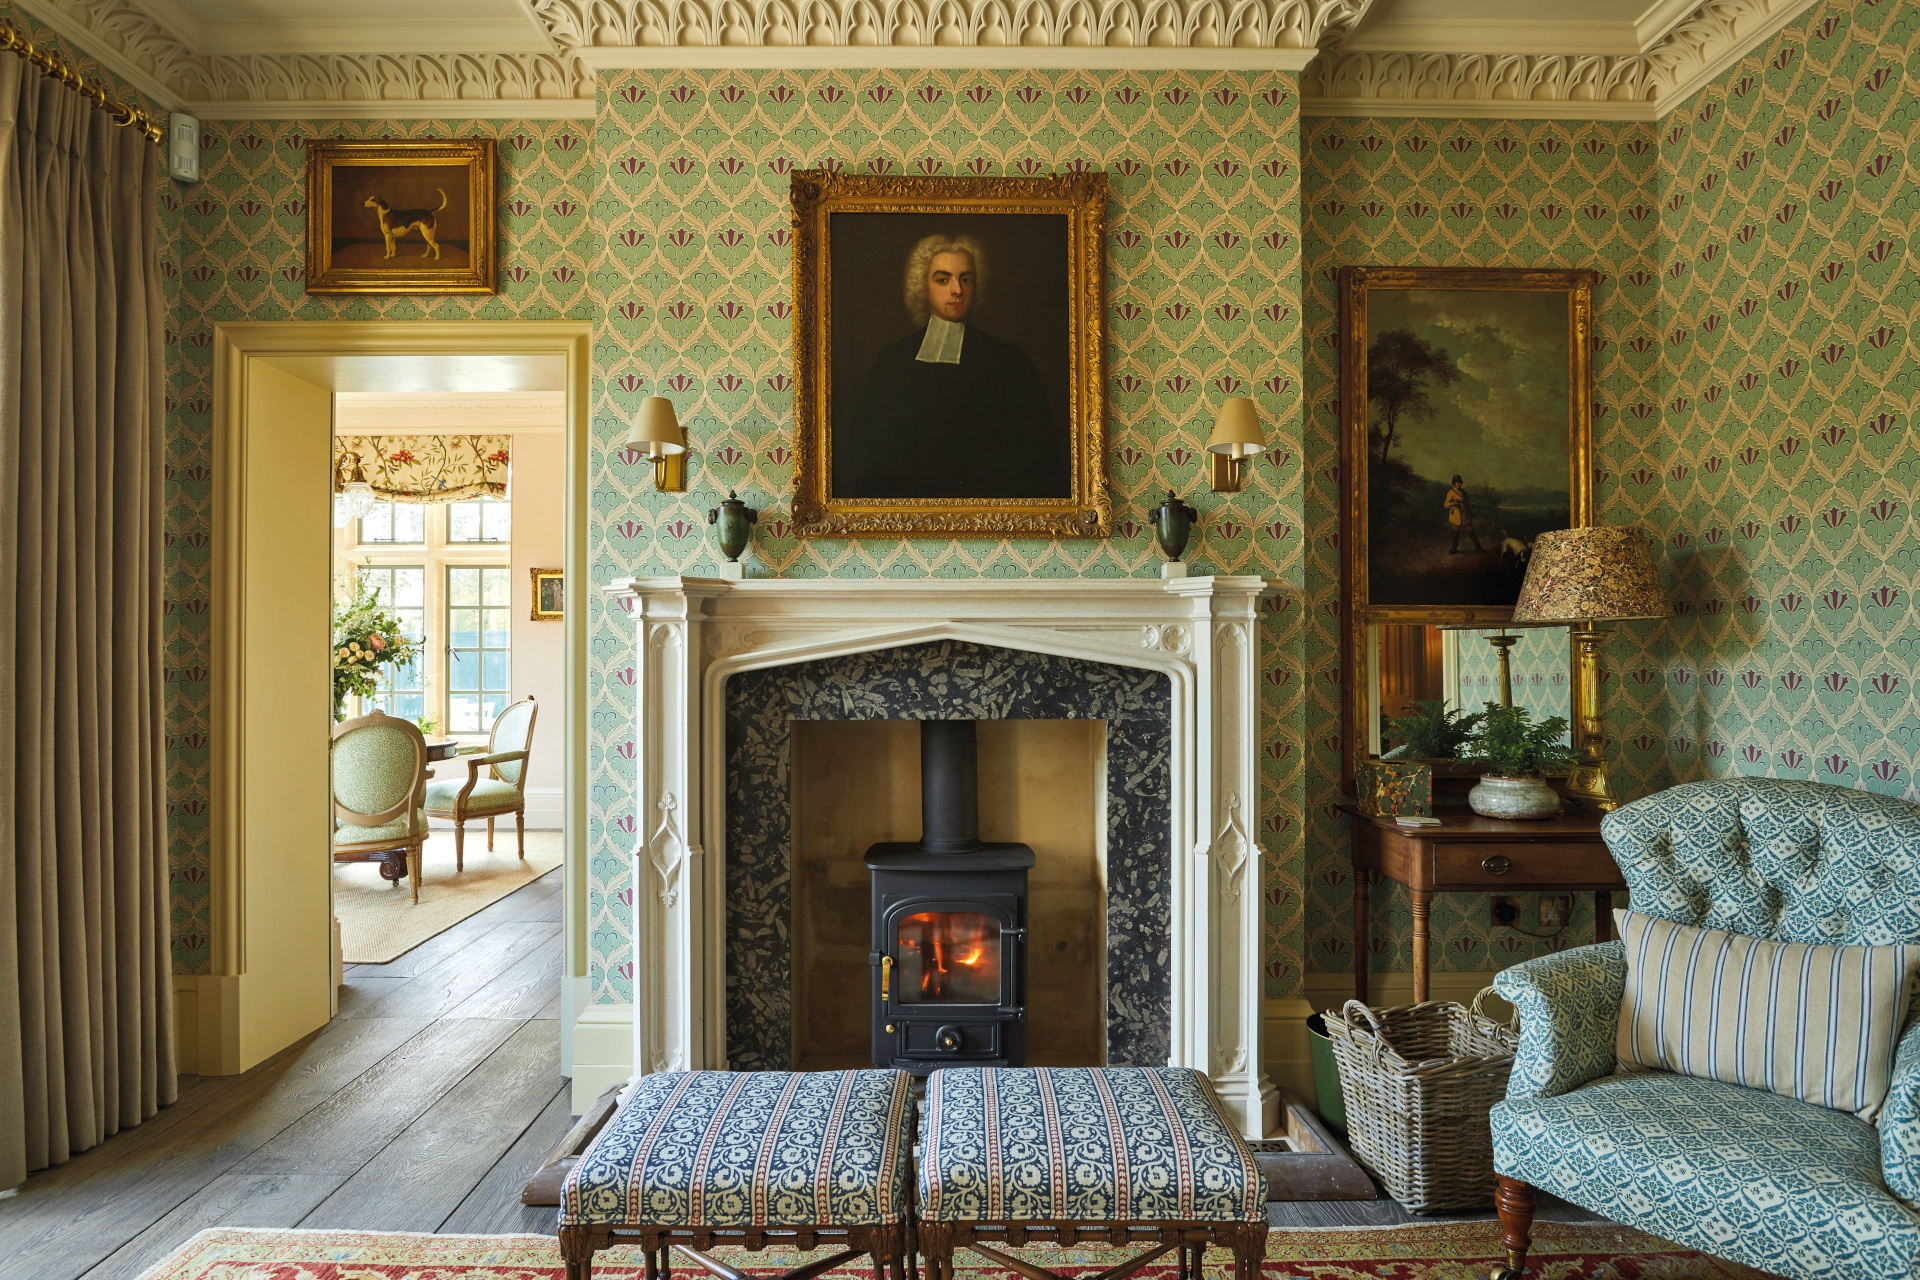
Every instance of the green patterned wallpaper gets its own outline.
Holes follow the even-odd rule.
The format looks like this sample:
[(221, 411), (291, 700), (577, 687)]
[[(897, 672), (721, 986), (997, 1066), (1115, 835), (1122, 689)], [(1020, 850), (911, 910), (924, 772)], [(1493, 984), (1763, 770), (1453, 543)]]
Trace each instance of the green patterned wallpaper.
[[(590, 568), (596, 582), (631, 574), (713, 571), (703, 512), (730, 487), (764, 510), (749, 571), (794, 576), (1155, 576), (1145, 509), (1171, 486), (1207, 514), (1190, 558), (1197, 568), (1300, 581), (1300, 513), (1297, 103), (1293, 76), (1173, 72), (626, 72), (606, 79), (596, 122), (210, 122), (205, 135), (202, 184), (166, 194), (179, 248), (170, 350), (169, 693), (177, 963), (187, 973), (207, 967), (207, 746), (211, 323), (229, 319), (591, 316), (596, 320)], [(1109, 172), (1110, 463), (1120, 511), (1111, 541), (907, 540), (799, 541), (790, 534), (790, 251), (785, 174), (812, 164), (889, 172), (1029, 175), (1087, 165)], [(496, 298), (306, 298), (301, 291), (304, 138), (472, 136), (501, 139), (502, 294)], [(628, 861), (633, 829), (630, 631), (590, 598), (590, 952), (596, 999), (627, 999)], [(1298, 594), (1275, 603), (1263, 639), (1263, 836), (1276, 868), (1269, 889), (1269, 976), (1276, 995), (1299, 979), (1302, 704)], [(1218, 399), (1235, 393), (1259, 400), (1273, 445), (1241, 495), (1207, 493), (1202, 447)], [(686, 494), (654, 493), (644, 464), (615, 446), (639, 398), (657, 392), (673, 397), (696, 445)]]
[[(1307, 456), (1313, 461), (1306, 492), (1308, 633), (1303, 644), (1314, 698), (1305, 718), (1311, 754), (1305, 782), (1309, 819), (1305, 874), (1310, 893), (1304, 925), (1311, 973), (1352, 969), (1352, 874), (1347, 858), (1347, 818), (1333, 807), (1340, 798), (1340, 609), (1337, 268), (1349, 264), (1457, 266), (1592, 267), (1603, 274), (1595, 293), (1594, 422), (1599, 517), (1611, 521), (1619, 460), (1657, 426), (1660, 338), (1659, 149), (1654, 125), (1579, 122), (1311, 118), (1303, 129)], [(1437, 895), (1431, 912), (1431, 966), (1436, 970), (1489, 970), (1592, 937), (1591, 899), (1576, 897), (1572, 924), (1557, 940), (1537, 940), (1490, 926), (1483, 895)], [(1409, 967), (1412, 910), (1404, 889), (1375, 877), (1371, 968), (1402, 972)]]
[[(763, 511), (748, 571), (794, 577), (1157, 576), (1145, 510), (1173, 487), (1204, 513), (1193, 562), (1197, 571), (1262, 574), (1298, 585), (1301, 565), (1297, 105), (1294, 75), (1044, 71), (622, 72), (605, 79), (594, 145), (604, 178), (594, 203), (596, 360), (601, 392), (595, 419), (592, 576), (713, 570), (704, 512), (730, 487)], [(1110, 466), (1119, 513), (1111, 540), (901, 539), (795, 540), (789, 523), (791, 418), (789, 170), (811, 165), (884, 173), (1027, 175), (1087, 167), (1110, 174), (1108, 328)], [(597, 614), (592, 638), (591, 973), (597, 1000), (628, 998), (632, 731), (623, 681), (631, 681), (631, 628)], [(1270, 612), (1262, 643), (1262, 838), (1273, 858), (1267, 893), (1269, 989), (1290, 995), (1300, 976), (1302, 686), (1297, 591)], [(610, 448), (643, 395), (672, 396), (698, 449), (685, 495), (654, 493), (643, 461)], [(1220, 398), (1244, 394), (1259, 401), (1272, 445), (1242, 493), (1225, 498), (1208, 492), (1202, 447)]]
[(1914, 257), (1920, 222), (1920, 6), (1899, 0), (1819, 4), (1733, 66), (1661, 124), (1663, 236), (1669, 245), (1659, 284), (1661, 379), (1654, 430), (1637, 446), (1610, 450), (1612, 518), (1637, 521), (1662, 540), (1681, 612), (1662, 626), (1627, 627), (1610, 653), (1620, 676), (1612, 726), (1631, 774), (1647, 789), (1673, 778), (1753, 774), (1812, 779), (1914, 798), (1920, 734), (1912, 699), (1920, 653), (1914, 606), (1920, 546), (1913, 507), (1920, 471), (1912, 424), (1920, 376), (1913, 349), (1920, 297)]
[[(1344, 820), (1336, 815), (1339, 708), (1335, 267), (1343, 262), (1590, 266), (1599, 270), (1595, 421), (1599, 518), (1641, 524), (1661, 538), (1684, 612), (1667, 624), (1627, 624), (1608, 646), (1604, 702), (1621, 782), (1634, 794), (1687, 777), (1742, 772), (1813, 776), (1909, 795), (1920, 744), (1906, 711), (1917, 653), (1913, 324), (1917, 65), (1914, 6), (1886, 0), (1818, 6), (1660, 124), (1298, 118), (1293, 77), (1171, 72), (637, 72), (608, 76), (596, 121), (210, 122), (201, 185), (163, 192), (163, 232), (172, 242), (167, 519), (168, 761), (178, 968), (206, 970), (210, 325), (224, 319), (585, 315), (596, 320), (593, 576), (710, 568), (701, 513), (729, 485), (766, 510), (751, 570), (795, 575), (1151, 575), (1144, 507), (1170, 486), (1206, 511), (1196, 566), (1273, 575), (1294, 588), (1274, 609), (1263, 643), (1269, 995), (1297, 994), (1302, 973), (1351, 965)], [(799, 543), (788, 527), (785, 171), (808, 163), (915, 172), (1022, 173), (1093, 164), (1114, 175), (1109, 264), (1113, 473), (1123, 518), (1109, 543), (922, 540)], [(304, 137), (495, 136), (501, 140), (502, 293), (494, 299), (306, 298), (300, 291)], [(622, 999), (631, 807), (624, 629), (595, 606), (592, 645), (592, 947), (596, 998)], [(614, 443), (639, 396), (674, 395), (698, 444), (689, 493), (658, 496)], [(1274, 446), (1241, 496), (1207, 494), (1201, 451), (1211, 405), (1232, 392), (1259, 398)], [(1436, 968), (1481, 970), (1532, 954), (1538, 945), (1485, 927), (1464, 895), (1434, 908)], [(1410, 921), (1403, 895), (1387, 894), (1371, 946), (1377, 969), (1404, 969)], [(1590, 936), (1584, 905), (1567, 937)]]

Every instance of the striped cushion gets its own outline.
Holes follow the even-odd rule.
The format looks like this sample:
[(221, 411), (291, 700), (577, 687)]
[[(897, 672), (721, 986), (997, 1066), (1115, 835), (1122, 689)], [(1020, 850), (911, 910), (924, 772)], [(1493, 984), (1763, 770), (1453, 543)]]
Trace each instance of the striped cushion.
[(957, 1068), (934, 1071), (927, 1086), (919, 1164), (919, 1214), (926, 1221), (1266, 1221), (1266, 1192), (1261, 1172), (1203, 1074), (1182, 1068)]
[(1614, 912), (1626, 950), (1628, 974), (1618, 1027), (1616, 1055), (1622, 1070), (1658, 1069), (1762, 1089), (1873, 1120), (1887, 1095), (1894, 1049), (1920, 956), (1920, 945), (1821, 946), (1773, 941), (1675, 923), (1625, 909)]
[(640, 1080), (570, 1173), (562, 1192), (560, 1224), (679, 1227), (838, 1226), (893, 1224), (906, 1219), (911, 1128), (911, 1076), (891, 1069), (825, 1072), (681, 1072), (649, 1074)]

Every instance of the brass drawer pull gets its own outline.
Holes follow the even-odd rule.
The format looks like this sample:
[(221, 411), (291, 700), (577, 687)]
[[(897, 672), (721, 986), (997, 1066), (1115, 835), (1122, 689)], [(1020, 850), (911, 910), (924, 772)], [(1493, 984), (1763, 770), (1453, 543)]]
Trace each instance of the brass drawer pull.
[(1493, 855), (1483, 860), (1480, 865), (1487, 874), (1494, 876), (1501, 876), (1507, 874), (1512, 868), (1512, 863), (1508, 858), (1502, 855)]

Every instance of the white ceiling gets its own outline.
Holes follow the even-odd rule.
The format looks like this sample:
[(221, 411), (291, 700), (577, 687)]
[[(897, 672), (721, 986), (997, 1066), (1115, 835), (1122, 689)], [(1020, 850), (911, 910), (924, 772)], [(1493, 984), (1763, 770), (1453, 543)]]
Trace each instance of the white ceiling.
[(195, 52), (236, 54), (335, 53), (443, 53), (546, 52), (554, 48), (545, 29), (520, 0), (139, 0), (140, 6)]

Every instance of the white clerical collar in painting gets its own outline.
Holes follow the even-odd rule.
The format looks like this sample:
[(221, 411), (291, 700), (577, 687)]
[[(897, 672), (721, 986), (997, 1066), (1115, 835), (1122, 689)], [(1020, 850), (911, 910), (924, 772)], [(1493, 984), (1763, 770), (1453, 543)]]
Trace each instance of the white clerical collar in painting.
[(915, 359), (921, 362), (955, 364), (960, 363), (962, 346), (966, 331), (966, 322), (953, 322), (936, 315), (929, 317), (926, 333)]

